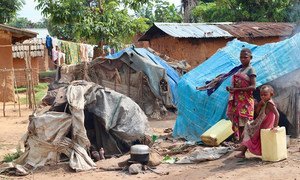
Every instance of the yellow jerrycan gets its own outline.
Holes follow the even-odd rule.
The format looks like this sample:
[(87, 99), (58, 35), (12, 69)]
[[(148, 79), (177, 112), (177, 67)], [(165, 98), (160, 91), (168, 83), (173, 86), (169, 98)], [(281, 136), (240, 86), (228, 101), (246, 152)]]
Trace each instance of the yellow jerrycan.
[(262, 160), (265, 161), (279, 161), (287, 158), (287, 150), (286, 135), (286, 131), (285, 127), (279, 127), (276, 132), (269, 129), (261, 129), (261, 140), (262, 156)]
[(231, 135), (233, 134), (232, 126), (232, 122), (229, 120), (222, 119), (217, 123), (201, 135), (201, 139), (204, 144), (211, 146), (217, 146), (221, 143)]

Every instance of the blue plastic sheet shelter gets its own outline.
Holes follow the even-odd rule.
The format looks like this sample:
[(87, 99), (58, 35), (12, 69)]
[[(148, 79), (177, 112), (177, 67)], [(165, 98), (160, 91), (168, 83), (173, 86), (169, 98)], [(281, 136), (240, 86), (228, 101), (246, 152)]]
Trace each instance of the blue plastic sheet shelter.
[(166, 77), (170, 89), (171, 95), (171, 99), (173, 106), (176, 106), (177, 102), (177, 84), (180, 79), (180, 77), (178, 73), (172, 67), (167, 64), (167, 62), (162, 59), (158, 56), (143, 48), (136, 48), (130, 47), (132, 48), (127, 48), (120, 51), (114, 54), (106, 56), (107, 59), (118, 59), (125, 54), (128, 54), (129, 56), (132, 60), (129, 64), (135, 69), (137, 69), (141, 70), (148, 76), (151, 89), (156, 96), (156, 97), (160, 97), (159, 82), (162, 77)]
[(173, 136), (177, 138), (184, 138), (191, 141), (200, 141), (200, 136), (208, 129), (215, 124), (221, 119), (226, 117), (225, 112), (226, 112), (228, 97), (228, 92), (224, 89), (230, 85), (231, 77), (225, 80), (217, 90), (210, 96), (208, 96), (206, 91), (197, 91), (195, 87), (205, 85), (206, 81), (211, 80), (221, 73), (226, 73), (236, 66), (240, 65), (239, 57), (241, 49), (245, 47), (252, 50), (253, 56), (251, 63), (257, 74), (257, 80), (256, 85), (259, 86), (300, 68), (300, 32), (291, 38), (277, 43), (272, 43), (261, 46), (259, 46), (240, 41), (236, 39), (228, 43), (227, 46), (219, 50), (209, 59), (182, 77), (178, 84), (178, 104), (177, 102), (178, 114), (173, 132)]

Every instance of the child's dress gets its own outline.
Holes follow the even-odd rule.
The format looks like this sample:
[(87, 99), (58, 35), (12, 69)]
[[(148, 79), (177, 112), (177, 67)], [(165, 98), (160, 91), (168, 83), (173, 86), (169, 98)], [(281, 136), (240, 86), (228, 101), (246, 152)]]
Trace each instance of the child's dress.
[(261, 109), (258, 116), (255, 120), (250, 121), (245, 125), (244, 134), (244, 138), (242, 144), (243, 145), (247, 147), (250, 152), (256, 155), (262, 155), (261, 148), (260, 129), (268, 129), (274, 127), (275, 116), (274, 112), (271, 111), (266, 114), (265, 111), (267, 104), (270, 103), (275, 106), (274, 102), (271, 100), (267, 101), (265, 104)]
[[(232, 122), (233, 123), (233, 127), (232, 128), (234, 132), (236, 137), (239, 139), (239, 126), (244, 126), (247, 122), (248, 120), (252, 120), (254, 115), (254, 104), (253, 91), (235, 91), (232, 93), (230, 93), (229, 98), (226, 114)], [(238, 71), (237, 73), (233, 75), (232, 80), (232, 87), (237, 88), (243, 88), (248, 87), (251, 85), (251, 81), (250, 76), (252, 75), (256, 76), (254, 71), (252, 67), (250, 66), (242, 71)]]

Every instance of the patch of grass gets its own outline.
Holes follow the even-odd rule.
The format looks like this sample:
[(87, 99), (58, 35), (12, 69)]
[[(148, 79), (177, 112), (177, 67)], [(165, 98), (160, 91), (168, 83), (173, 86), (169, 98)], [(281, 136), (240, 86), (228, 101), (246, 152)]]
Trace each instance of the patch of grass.
[(40, 83), (34, 87), (34, 88), (36, 92), (42, 91), (48, 88), (48, 83)]
[(56, 70), (51, 70), (53, 71), (48, 71), (40, 72), (39, 74), (39, 78), (51, 77), (55, 78), (56, 72)]
[(18, 151), (13, 153), (7, 154), (5, 155), (3, 159), (3, 162), (11, 162), (18, 158), (22, 155), (23, 152), (21, 151), (19, 147), (16, 149)]
[[(39, 104), (47, 92), (48, 87), (48, 83), (40, 83), (34, 87), (35, 93), (35, 99), (37, 104)], [(20, 99), (20, 103), (23, 104), (27, 103), (26, 102), (26, 95), (25, 97), (21, 97)], [(24, 92), (26, 92), (26, 87), (23, 89), (25, 89)], [(17, 92), (21, 93), (20, 91)], [(19, 88), (22, 90), (21, 88), (23, 87)]]
[(15, 93), (18, 93), (16, 92), (21, 93), (25, 93), (26, 91), (26, 87), (18, 87), (16, 88), (15, 89)]
[(46, 95), (48, 88), (48, 83), (39, 83), (36, 87), (35, 85), (35, 89), (34, 87), (36, 93), (35, 94), (36, 103), (39, 104), (37, 103), (41, 102), (42, 98)]

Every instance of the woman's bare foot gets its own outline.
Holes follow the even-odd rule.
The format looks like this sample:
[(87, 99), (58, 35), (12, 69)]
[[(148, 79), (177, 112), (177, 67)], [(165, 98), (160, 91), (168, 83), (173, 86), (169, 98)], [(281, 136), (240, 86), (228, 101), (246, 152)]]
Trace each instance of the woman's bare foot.
[(240, 158), (245, 158), (245, 154), (244, 153), (240, 153), (238, 154), (237, 154), (233, 157)]

